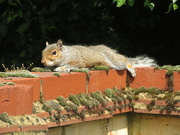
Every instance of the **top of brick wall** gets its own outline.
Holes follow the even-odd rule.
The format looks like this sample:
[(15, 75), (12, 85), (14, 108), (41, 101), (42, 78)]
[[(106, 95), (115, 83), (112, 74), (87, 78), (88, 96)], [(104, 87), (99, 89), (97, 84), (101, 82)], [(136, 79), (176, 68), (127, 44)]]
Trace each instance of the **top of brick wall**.
[[(7, 78), (0, 78), (0, 82), (5, 82), (10, 81), (16, 84), (12, 86), (1, 86), (0, 89), (0, 113), (5, 112), (11, 115), (15, 115), (32, 114), (32, 106), (33, 102), (39, 100), (41, 95), (46, 100), (51, 100), (55, 99), (59, 96), (68, 97), (68, 95), (73, 94), (75, 95), (81, 93), (90, 93), (96, 91), (103, 91), (107, 88), (111, 88), (116, 87), (119, 89), (125, 88), (127, 85), (127, 71), (125, 70), (119, 71), (112, 69), (108, 72), (102, 70), (100, 71), (90, 71), (89, 74), (90, 78), (88, 79), (85, 73), (79, 73), (75, 72), (69, 73), (61, 73), (61, 77), (54, 76), (52, 72), (34, 72), (34, 74), (38, 74), (40, 76), (37, 78), (24, 78), (12, 77), (11, 80), (7, 80)], [(145, 68), (136, 68), (136, 72), (137, 76), (129, 79), (130, 83), (128, 83), (129, 87), (138, 88), (143, 86), (148, 88), (151, 87), (155, 87), (160, 88), (164, 90), (168, 90), (168, 79), (166, 75), (167, 70), (163, 69), (159, 69), (157, 70), (151, 67)], [(174, 71), (173, 85), (174, 91), (180, 91), (180, 73)]]

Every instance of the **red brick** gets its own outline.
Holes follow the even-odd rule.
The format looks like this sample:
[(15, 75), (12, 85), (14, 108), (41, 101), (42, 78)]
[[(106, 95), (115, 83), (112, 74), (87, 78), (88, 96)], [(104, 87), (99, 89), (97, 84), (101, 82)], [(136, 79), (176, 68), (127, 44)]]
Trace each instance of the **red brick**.
[(9, 127), (0, 127), (0, 134), (13, 132), (17, 132), (21, 130), (17, 127), (19, 126), (11, 126)]
[(178, 72), (174, 72), (174, 76), (173, 85), (174, 91), (180, 91), (180, 73)]
[(22, 132), (29, 131), (33, 131), (44, 130), (48, 130), (48, 126), (46, 125), (31, 125), (27, 126), (22, 126), (21, 130)]
[(59, 96), (67, 97), (71, 94), (75, 94), (74, 95), (81, 93), (85, 93), (86, 91), (86, 74), (84, 73), (77, 73), (63, 74), (62, 73), (60, 77), (51, 75), (54, 73), (47, 73), (47, 76), (44, 75), (45, 73), (41, 75), (40, 78), (42, 82), (42, 86), (43, 98), (46, 100), (50, 100), (55, 99)]
[(140, 67), (142, 68), (138, 68), (134, 69), (136, 70), (136, 75), (133, 79), (132, 77), (131, 80), (130, 87), (133, 88), (137, 88), (142, 87), (142, 86), (147, 88), (151, 87), (155, 87), (160, 88), (165, 90), (167, 89), (167, 85), (166, 70), (162, 69), (156, 70), (152, 67), (146, 67), (144, 68)]
[(33, 85), (33, 101), (38, 101), (40, 98), (40, 79), (38, 78), (24, 78), (20, 77), (20, 78), (15, 77), (14, 79), (13, 77), (11, 81), (17, 84), (32, 85)]
[(120, 88), (118, 89), (125, 88), (126, 86), (126, 70), (122, 70), (120, 71), (112, 69), (107, 73), (107, 72), (102, 70), (100, 71), (92, 71), (89, 73), (90, 77), (88, 85), (88, 92), (90, 93), (96, 91), (103, 91), (107, 88), (111, 88), (115, 87)]
[(5, 112), (6, 112), (10, 115), (15, 116), (17, 115), (32, 114), (33, 96), (33, 86), (29, 85), (17, 85), (19, 84), (12, 86), (1, 86), (0, 89), (0, 113)]
[(154, 114), (159, 114), (172, 115), (180, 115), (180, 113), (176, 111), (172, 111), (171, 113), (167, 113), (165, 109), (162, 113), (160, 110), (161, 109), (154, 109), (150, 111), (147, 109), (134, 109), (134, 112), (137, 113), (141, 113)]

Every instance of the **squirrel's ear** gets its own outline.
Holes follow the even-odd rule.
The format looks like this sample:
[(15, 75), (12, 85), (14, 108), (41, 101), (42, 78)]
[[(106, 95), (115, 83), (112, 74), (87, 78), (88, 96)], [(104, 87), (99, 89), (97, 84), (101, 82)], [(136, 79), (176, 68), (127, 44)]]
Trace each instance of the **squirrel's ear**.
[(59, 48), (62, 52), (62, 48), (63, 44), (62, 40), (59, 39), (57, 42), (58, 49)]
[(49, 44), (46, 40), (46, 46), (49, 46)]

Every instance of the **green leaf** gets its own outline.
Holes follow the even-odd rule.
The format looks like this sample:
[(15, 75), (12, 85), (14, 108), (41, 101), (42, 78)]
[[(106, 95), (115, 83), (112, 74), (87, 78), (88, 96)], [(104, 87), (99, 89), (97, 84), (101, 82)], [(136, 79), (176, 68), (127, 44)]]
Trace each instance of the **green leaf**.
[(150, 2), (150, 0), (145, 0), (144, 3), (144, 7), (148, 6), (148, 5)]
[(17, 30), (18, 33), (23, 33), (24, 32), (29, 28), (31, 21), (27, 21), (29, 22), (25, 22), (20, 25)]
[(7, 31), (7, 25), (1, 24), (0, 25), (0, 36), (4, 37), (6, 35)]
[(17, 3), (23, 7), (22, 2), (21, 4), (20, 0), (16, 0)]
[(155, 6), (155, 4), (154, 3), (150, 3), (150, 0), (145, 0), (144, 3), (144, 7), (148, 7), (152, 12)]
[(172, 8), (173, 4), (174, 3), (170, 3), (168, 8), (168, 12), (167, 10), (166, 14), (170, 12)]
[(127, 1), (125, 0), (113, 0), (113, 3), (117, 2), (117, 3), (116, 7), (120, 7)]
[(153, 10), (155, 6), (155, 4), (153, 3), (149, 3), (148, 6), (151, 11), (153, 11)]
[(24, 50), (22, 52), (21, 50), (20, 57), (22, 57), (26, 56), (26, 52), (28, 51)]
[(9, 10), (8, 10), (4, 11), (4, 13), (2, 15), (3, 18), (6, 16)]
[(11, 21), (13, 18), (9, 16), (10, 17), (7, 17), (8, 22), (12, 22)]
[(134, 4), (134, 0), (127, 0), (127, 2), (129, 6), (133, 6)]
[(173, 8), (174, 10), (178, 9), (178, 5), (177, 4), (173, 4)]
[(176, 0), (172, 0), (173, 3), (176, 3), (178, 1)]
[(6, 0), (0, 0), (0, 4), (4, 2)]

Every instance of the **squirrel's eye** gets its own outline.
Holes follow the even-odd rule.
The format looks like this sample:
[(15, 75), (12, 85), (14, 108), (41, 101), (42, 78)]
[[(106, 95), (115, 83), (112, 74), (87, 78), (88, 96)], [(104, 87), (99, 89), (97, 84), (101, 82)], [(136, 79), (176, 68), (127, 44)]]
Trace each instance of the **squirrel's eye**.
[(53, 50), (52, 55), (56, 55), (56, 51), (54, 51)]

